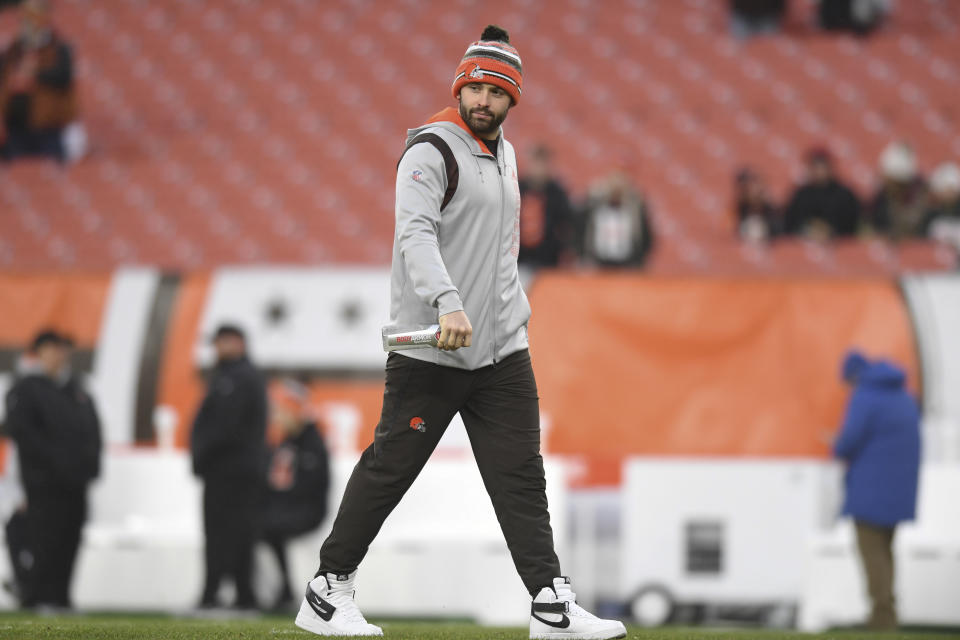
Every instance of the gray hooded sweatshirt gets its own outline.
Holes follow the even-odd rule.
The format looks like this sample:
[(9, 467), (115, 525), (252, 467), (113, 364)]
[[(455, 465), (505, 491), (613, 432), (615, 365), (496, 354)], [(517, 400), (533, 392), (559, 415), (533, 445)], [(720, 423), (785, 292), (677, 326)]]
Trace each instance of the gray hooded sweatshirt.
[(517, 275), (520, 200), (515, 152), (511, 144), (501, 137), (497, 158), (490, 154), (464, 126), (455, 109), (448, 109), (434, 117), (429, 124), (408, 131), (407, 142), (420, 133), (437, 133), (449, 146), (459, 166), (459, 180), (456, 193), (441, 213), (440, 206), (448, 185), (443, 155), (430, 143), (418, 143), (408, 150), (398, 165), (395, 214), (396, 221), (391, 280), (391, 324), (398, 327), (436, 323), (440, 315), (463, 309), (473, 326), (472, 346), (449, 352), (436, 349), (416, 349), (398, 352), (405, 356), (437, 364), (471, 370), (493, 364), (528, 346), (527, 331), (530, 307)]

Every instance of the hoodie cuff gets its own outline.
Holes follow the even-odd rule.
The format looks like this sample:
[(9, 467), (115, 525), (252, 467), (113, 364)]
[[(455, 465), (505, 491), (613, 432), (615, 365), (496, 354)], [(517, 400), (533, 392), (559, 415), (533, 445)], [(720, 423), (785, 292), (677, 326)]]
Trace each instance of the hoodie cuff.
[(442, 316), (457, 311), (462, 311), (464, 307), (457, 291), (455, 290), (450, 290), (440, 295), (437, 300), (438, 316)]

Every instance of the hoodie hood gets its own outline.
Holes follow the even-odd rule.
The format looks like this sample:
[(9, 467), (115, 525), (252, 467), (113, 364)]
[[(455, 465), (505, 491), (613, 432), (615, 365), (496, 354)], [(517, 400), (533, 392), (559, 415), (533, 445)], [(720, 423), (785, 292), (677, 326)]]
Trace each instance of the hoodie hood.
[(415, 136), (429, 128), (439, 125), (453, 132), (457, 133), (461, 137), (476, 143), (477, 147), (473, 153), (479, 153), (493, 155), (484, 141), (477, 136), (466, 124), (461, 117), (458, 110), (452, 107), (448, 107), (430, 117), (425, 124), (419, 127), (408, 130), (406, 143), (408, 144)]
[(851, 350), (846, 355), (841, 366), (841, 379), (848, 382), (855, 382), (862, 373), (870, 364), (869, 360), (860, 352), (856, 350)]
[(885, 361), (879, 361), (867, 365), (860, 375), (858, 380), (859, 384), (872, 387), (895, 388), (903, 388), (906, 378), (904, 370), (893, 364)]

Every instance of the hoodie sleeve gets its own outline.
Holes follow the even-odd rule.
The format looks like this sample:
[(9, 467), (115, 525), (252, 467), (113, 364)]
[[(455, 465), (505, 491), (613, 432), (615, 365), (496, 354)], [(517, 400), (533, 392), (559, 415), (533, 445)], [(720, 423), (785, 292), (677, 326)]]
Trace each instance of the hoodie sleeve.
[(847, 411), (844, 423), (833, 447), (835, 457), (847, 460), (854, 458), (862, 447), (868, 433), (868, 423), (869, 399), (863, 391), (857, 390), (852, 396)]
[(13, 440), (19, 448), (33, 450), (44, 451), (42, 444), (45, 434), (39, 432), (37, 426), (39, 419), (26, 383), (17, 383), (5, 396), (6, 412), (5, 435)]
[(396, 225), (398, 246), (417, 295), (426, 303), (437, 308), (440, 316), (463, 309), (461, 298), (448, 273), (439, 250), (439, 235), (441, 219), (440, 207), (447, 185), (446, 173), (443, 157), (431, 144), (420, 143), (415, 145), (406, 152), (398, 167), (396, 187)]

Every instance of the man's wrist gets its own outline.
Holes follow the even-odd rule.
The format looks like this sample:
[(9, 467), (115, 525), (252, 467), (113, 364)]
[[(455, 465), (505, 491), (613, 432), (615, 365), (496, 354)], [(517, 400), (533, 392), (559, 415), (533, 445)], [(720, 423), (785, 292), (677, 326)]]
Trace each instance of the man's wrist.
[(439, 296), (437, 301), (438, 313), (439, 316), (443, 316), (454, 312), (463, 310), (463, 305), (457, 290), (452, 290), (444, 293)]

